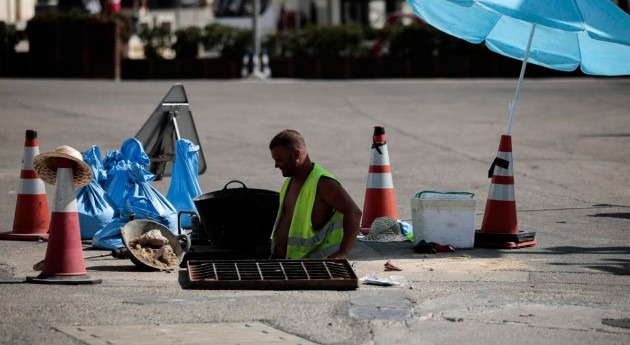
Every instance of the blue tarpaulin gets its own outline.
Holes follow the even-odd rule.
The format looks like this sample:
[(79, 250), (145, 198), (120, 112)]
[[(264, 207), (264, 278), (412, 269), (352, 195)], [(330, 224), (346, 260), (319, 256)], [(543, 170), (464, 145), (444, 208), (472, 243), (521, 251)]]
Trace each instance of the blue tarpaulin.
[(115, 249), (124, 247), (120, 234), (120, 227), (124, 226), (129, 220), (129, 215), (134, 214), (136, 219), (149, 219), (160, 223), (169, 228), (174, 234), (178, 234), (177, 223), (177, 212), (174, 206), (157, 190), (150, 184), (156, 177), (146, 169), (150, 161), (139, 141), (133, 138), (129, 138), (123, 143), (120, 152), (113, 152), (106, 158), (107, 178), (104, 189), (119, 209), (121, 215), (115, 219), (103, 229), (94, 235), (93, 244), (94, 248)]
[[(179, 211), (197, 211), (194, 202), (191, 200), (202, 193), (198, 181), (198, 172), (199, 146), (186, 139), (181, 139), (176, 142), (176, 155), (171, 177), (171, 182), (166, 197), (174, 206)], [(191, 217), (187, 215), (182, 215), (181, 220), (181, 226), (188, 229), (191, 228)]]
[(76, 198), (79, 217), (81, 240), (91, 240), (96, 232), (101, 229), (119, 215), (112, 199), (106, 193), (99, 183), (99, 181), (104, 181), (106, 176), (101, 159), (101, 155), (99, 147), (95, 145), (88, 150), (82, 153), (83, 159), (92, 169), (94, 179), (87, 185), (80, 188), (76, 191)]

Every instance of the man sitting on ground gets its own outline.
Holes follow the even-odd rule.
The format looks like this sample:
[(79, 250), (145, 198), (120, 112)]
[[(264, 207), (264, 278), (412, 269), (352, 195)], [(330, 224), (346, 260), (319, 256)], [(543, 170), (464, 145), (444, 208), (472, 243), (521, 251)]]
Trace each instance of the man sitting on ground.
[(280, 204), (272, 236), (272, 257), (284, 259), (325, 258), (346, 258), (356, 240), (362, 213), (350, 196), (332, 174), (310, 160), (303, 137), (295, 130), (286, 129), (279, 133), (271, 140), (269, 147), (276, 166), (286, 178), (280, 193)]

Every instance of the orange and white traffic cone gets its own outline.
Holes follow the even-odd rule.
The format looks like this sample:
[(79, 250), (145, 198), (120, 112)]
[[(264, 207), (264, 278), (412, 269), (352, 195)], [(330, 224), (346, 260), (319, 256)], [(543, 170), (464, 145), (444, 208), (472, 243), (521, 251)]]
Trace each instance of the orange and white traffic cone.
[(535, 232), (529, 232), (519, 231), (517, 219), (514, 186), (514, 177), (511, 136), (507, 135), (502, 135), (497, 155), (489, 171), (489, 175), (492, 179), (481, 229), (475, 233), (475, 247), (496, 248), (503, 248), (507, 249), (527, 247), (536, 245)]
[(365, 196), (363, 214), (361, 222), (360, 231), (365, 234), (369, 233), (373, 222), (377, 218), (386, 216), (396, 220), (398, 218), (395, 191), (392, 178), (384, 126), (375, 126), (374, 129), (372, 149)]
[(48, 245), (43, 265), (42, 273), (36, 277), (27, 277), (27, 282), (35, 283), (76, 285), (77, 284), (96, 284), (101, 283), (101, 279), (94, 279), (87, 275), (83, 256), (78, 211), (75, 193), (75, 188), (88, 184), (92, 179), (92, 173), (90, 167), (82, 159), (81, 153), (68, 146), (60, 146), (54, 151), (38, 155), (34, 161), (34, 167), (44, 182), (56, 184), (55, 204), (51, 219)]
[(39, 154), (39, 148), (37, 136), (37, 131), (31, 129), (26, 130), (21, 172), (13, 224), (13, 232), (0, 233), (0, 240), (25, 240), (30, 241), (47, 240), (50, 220), (47, 197), (44, 183), (39, 177), (33, 169), (33, 158)]

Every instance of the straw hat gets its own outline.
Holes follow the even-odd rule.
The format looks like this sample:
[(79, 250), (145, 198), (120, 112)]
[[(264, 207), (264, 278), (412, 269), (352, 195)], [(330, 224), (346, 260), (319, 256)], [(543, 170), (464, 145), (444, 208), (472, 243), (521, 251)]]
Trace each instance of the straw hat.
[(401, 233), (400, 227), (397, 221), (389, 217), (384, 216), (375, 219), (372, 224), (371, 229), (369, 233), (364, 240), (370, 241), (383, 242), (400, 241), (404, 241), (407, 239)]
[(76, 188), (89, 184), (93, 178), (93, 174), (89, 165), (83, 161), (81, 153), (75, 149), (66, 145), (58, 146), (54, 151), (40, 154), (35, 157), (33, 161), (34, 169), (42, 180), (47, 183), (54, 185), (56, 183), (57, 171), (57, 162), (55, 158), (65, 158), (74, 162), (73, 167), (73, 187)]

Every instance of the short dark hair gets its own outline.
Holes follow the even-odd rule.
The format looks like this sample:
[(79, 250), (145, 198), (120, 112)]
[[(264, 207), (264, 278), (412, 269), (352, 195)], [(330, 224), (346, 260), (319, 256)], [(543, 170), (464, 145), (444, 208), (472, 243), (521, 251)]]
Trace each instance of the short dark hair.
[(280, 146), (288, 148), (294, 148), (303, 149), (306, 147), (304, 139), (301, 134), (297, 131), (292, 129), (285, 129), (276, 135), (271, 141), (269, 145), (270, 150), (277, 146)]

